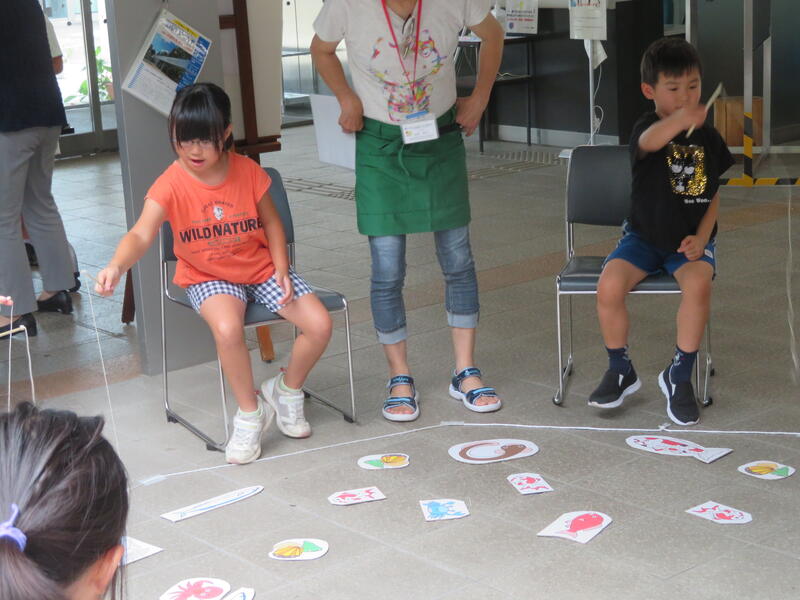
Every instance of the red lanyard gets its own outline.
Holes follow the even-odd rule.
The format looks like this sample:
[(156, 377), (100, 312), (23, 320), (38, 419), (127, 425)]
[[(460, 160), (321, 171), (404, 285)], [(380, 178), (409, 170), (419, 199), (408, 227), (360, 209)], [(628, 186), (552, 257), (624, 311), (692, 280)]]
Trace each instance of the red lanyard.
[(414, 55), (413, 80), (409, 77), (408, 69), (407, 71), (402, 57), (397, 39), (387, 7), (387, 0), (382, 0), (382, 5), (390, 32), (397, 52), (399, 61), (409, 85), (413, 97), (416, 103), (416, 94), (415, 89), (417, 61), (419, 49), (420, 29), (421, 22), (422, 0), (418, 0), (417, 10)]

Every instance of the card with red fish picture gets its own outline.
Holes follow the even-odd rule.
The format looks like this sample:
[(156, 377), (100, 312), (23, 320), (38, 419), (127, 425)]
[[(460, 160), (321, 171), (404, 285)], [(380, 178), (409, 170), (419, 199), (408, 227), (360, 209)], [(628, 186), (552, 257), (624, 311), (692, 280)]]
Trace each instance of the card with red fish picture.
[(328, 497), (328, 501), (332, 504), (340, 506), (344, 506), (369, 502), (386, 499), (386, 497), (378, 488), (374, 486), (369, 487), (342, 491), (333, 494)]
[(708, 448), (686, 440), (653, 434), (654, 435), (640, 435), (628, 437), (625, 442), (633, 448), (663, 455), (676, 456), (690, 456), (708, 464), (732, 452), (730, 448)]
[(613, 521), (610, 517), (604, 513), (593, 511), (573, 511), (562, 515), (536, 535), (547, 537), (558, 537), (585, 544), (591, 540)]
[(795, 473), (795, 468), (774, 461), (764, 460), (758, 460), (739, 466), (738, 471), (750, 476), (763, 479), (772, 480), (784, 479)]
[(534, 473), (517, 473), (507, 476), (508, 482), (521, 494), (525, 495), (532, 494), (536, 494), (553, 491), (555, 490), (543, 479), (541, 475)]
[(708, 501), (702, 504), (686, 510), (687, 513), (721, 524), (744, 524), (752, 521), (752, 516), (750, 513), (743, 511), (712, 501)]
[(210, 578), (191, 578), (179, 582), (168, 589), (165, 593), (160, 596), (159, 600), (193, 600), (201, 598), (205, 600), (220, 600), (227, 594), (230, 589), (229, 583), (220, 579)]
[(359, 458), (357, 463), (359, 467), (369, 470), (396, 469), (407, 467), (410, 461), (410, 457), (406, 454), (400, 453), (387, 453), (381, 454), (370, 455)]
[(457, 461), (470, 464), (485, 464), (526, 457), (536, 454), (540, 450), (535, 443), (526, 440), (510, 439), (492, 439), (464, 443), (452, 446), (448, 451), (449, 455)]

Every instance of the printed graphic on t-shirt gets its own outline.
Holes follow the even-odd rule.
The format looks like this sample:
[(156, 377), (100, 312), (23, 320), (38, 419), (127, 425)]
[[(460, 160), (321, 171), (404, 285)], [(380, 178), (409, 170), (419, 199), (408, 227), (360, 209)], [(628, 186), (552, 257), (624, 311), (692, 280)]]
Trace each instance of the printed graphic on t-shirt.
[(421, 29), (420, 34), (415, 78), (413, 88), (408, 81), (414, 78), (414, 44), (416, 40), (416, 17), (412, 16), (405, 21), (401, 31), (395, 31), (399, 46), (399, 52), (407, 71), (407, 78), (399, 64), (396, 48), (391, 36), (380, 36), (374, 43), (368, 71), (382, 84), (387, 104), (389, 118), (394, 122), (403, 121), (410, 115), (420, 112), (430, 112), (431, 86), (428, 80), (439, 72), (447, 57), (439, 52), (429, 29)]
[(178, 236), (183, 243), (188, 245), (191, 254), (208, 263), (212, 263), (218, 260), (223, 260), (235, 254), (250, 242), (251, 233), (262, 231), (260, 220), (254, 216), (253, 212), (241, 209), (237, 212), (228, 214), (230, 210), (235, 211), (237, 207), (233, 204), (225, 201), (217, 201), (203, 206), (201, 210), (201, 218), (191, 219), (191, 225), (178, 231)]
[(691, 196), (696, 197), (701, 195), (706, 191), (707, 177), (707, 171), (705, 163), (705, 151), (702, 146), (692, 145), (685, 146), (669, 142), (666, 154), (667, 166), (669, 170), (671, 186), (673, 193), (685, 196)]

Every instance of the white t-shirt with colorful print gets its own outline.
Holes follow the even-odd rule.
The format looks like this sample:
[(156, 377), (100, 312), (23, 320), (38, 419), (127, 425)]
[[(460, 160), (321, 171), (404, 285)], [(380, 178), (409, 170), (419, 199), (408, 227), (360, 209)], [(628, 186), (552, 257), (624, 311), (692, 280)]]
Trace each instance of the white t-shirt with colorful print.
[[(418, 3), (408, 20), (404, 20), (387, 6), (388, 12), (408, 75), (404, 73), (386, 18), (381, 0), (326, 0), (313, 26), (319, 38), (327, 43), (345, 40), (354, 89), (363, 104), (365, 116), (386, 123), (396, 124), (417, 113), (428, 112), (439, 118), (456, 102), (456, 87), (454, 58), (461, 29), (482, 23), (489, 13), (491, 0), (422, 0), (422, 5), (416, 75), (414, 79), (414, 45), (416, 34)], [(409, 80), (414, 80), (415, 99)]]

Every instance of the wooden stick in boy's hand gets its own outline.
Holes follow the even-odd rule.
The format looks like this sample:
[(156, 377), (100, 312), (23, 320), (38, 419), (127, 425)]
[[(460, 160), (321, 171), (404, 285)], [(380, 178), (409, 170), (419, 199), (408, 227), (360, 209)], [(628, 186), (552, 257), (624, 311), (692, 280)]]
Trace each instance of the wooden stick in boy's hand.
[[(711, 107), (721, 92), (723, 87), (722, 82), (720, 82), (715, 90), (709, 99), (706, 104), (706, 112)], [(693, 132), (695, 128), (693, 124), (689, 129), (686, 135), (687, 139)]]

